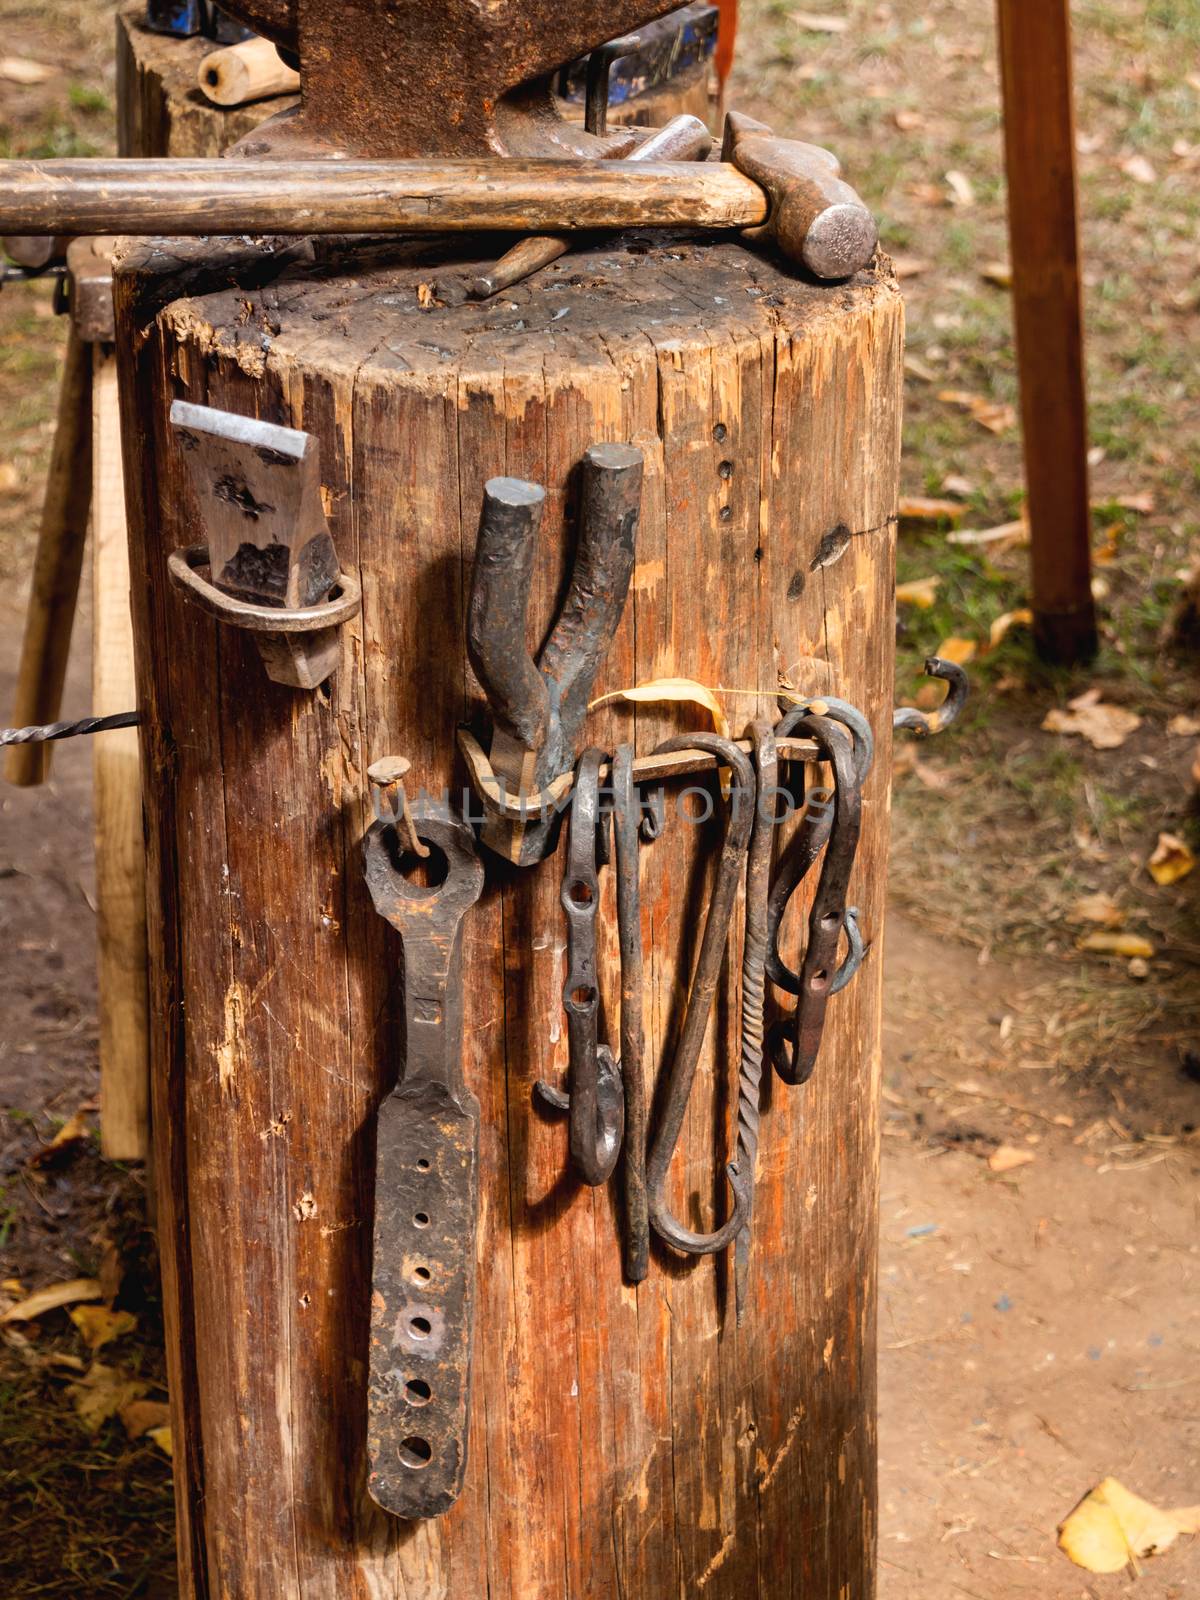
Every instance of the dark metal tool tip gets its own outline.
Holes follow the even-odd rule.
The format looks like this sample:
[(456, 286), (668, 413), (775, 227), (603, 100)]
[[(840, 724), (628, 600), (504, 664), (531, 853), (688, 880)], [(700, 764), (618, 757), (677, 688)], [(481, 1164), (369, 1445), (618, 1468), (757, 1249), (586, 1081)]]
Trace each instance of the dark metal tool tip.
[(545, 499), (545, 489), (539, 485), (529, 481), (511, 477), (494, 477), (485, 483), (485, 495), (487, 499), (511, 507), (540, 507)]

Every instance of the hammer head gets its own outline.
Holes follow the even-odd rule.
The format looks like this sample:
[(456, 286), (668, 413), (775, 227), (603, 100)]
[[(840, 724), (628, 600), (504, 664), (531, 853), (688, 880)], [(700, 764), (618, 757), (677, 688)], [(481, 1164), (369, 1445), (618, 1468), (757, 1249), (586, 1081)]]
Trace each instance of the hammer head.
[(558, 156), (599, 153), (602, 147), (557, 116), (550, 90), (553, 71), (609, 40), (677, 9), (678, 0), (455, 0), (230, 0), (225, 9), (300, 57), (303, 105), (293, 121), (270, 124), (245, 146), (246, 153), (315, 151), (372, 157), (461, 156), (496, 154)]

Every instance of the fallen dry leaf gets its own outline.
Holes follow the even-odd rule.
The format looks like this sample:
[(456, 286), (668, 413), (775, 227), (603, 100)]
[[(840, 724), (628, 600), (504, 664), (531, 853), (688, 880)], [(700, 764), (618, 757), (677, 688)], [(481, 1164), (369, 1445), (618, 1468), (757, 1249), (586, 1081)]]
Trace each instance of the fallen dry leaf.
[(846, 17), (821, 13), (814, 13), (802, 11), (794, 11), (789, 14), (792, 21), (801, 28), (810, 32), (833, 34), (845, 33), (849, 27), (849, 21)]
[(1031, 626), (1033, 622), (1033, 612), (1028, 608), (1019, 608), (1010, 612), (1002, 614), (993, 620), (989, 632), (988, 651), (993, 650), (998, 646), (1014, 626)]
[(990, 1170), (997, 1173), (1006, 1173), (1034, 1161), (1035, 1155), (1032, 1150), (1001, 1144), (987, 1157), (987, 1164)]
[(648, 681), (630, 688), (612, 691), (590, 703), (589, 710), (613, 700), (642, 703), (690, 702), (703, 706), (712, 715), (715, 729), (722, 737), (729, 737), (729, 725), (721, 704), (712, 690), (700, 683), (686, 678), (667, 678)]
[(914, 182), (908, 186), (908, 194), (919, 203), (931, 206), (943, 206), (948, 202), (945, 190), (937, 184), (926, 182)]
[(1148, 872), (1159, 886), (1172, 885), (1188, 875), (1196, 865), (1195, 856), (1185, 841), (1171, 833), (1161, 831), (1154, 850), (1147, 863)]
[(932, 606), (936, 598), (936, 594), (942, 580), (938, 574), (897, 585), (895, 593), (896, 604), (912, 604), (925, 609)]
[(87, 1278), (77, 1278), (50, 1285), (38, 1290), (0, 1314), (0, 1324), (35, 1320), (46, 1312), (83, 1301), (93, 1301), (101, 1298), (101, 1286), (98, 1280)]
[(1000, 434), (1009, 431), (1016, 423), (1015, 409), (1010, 405), (960, 390), (945, 390), (939, 392), (938, 399), (968, 412), (973, 420), (993, 433)]
[(82, 1424), (90, 1432), (96, 1432), (106, 1421), (132, 1402), (141, 1398), (147, 1393), (149, 1385), (133, 1377), (122, 1369), (108, 1367), (94, 1360), (85, 1377), (67, 1389)]
[(1167, 725), (1167, 731), (1169, 735), (1177, 737), (1193, 737), (1200, 734), (1200, 719), (1184, 714), (1178, 714), (1170, 719)]
[(956, 636), (951, 636), (941, 642), (936, 653), (939, 657), (963, 666), (971, 662), (977, 653), (977, 645), (975, 640)]
[(942, 490), (947, 494), (963, 498), (968, 498), (975, 493), (975, 484), (967, 477), (957, 474), (948, 474), (942, 481)]
[(932, 264), (929, 259), (903, 255), (892, 256), (892, 263), (895, 276), (898, 280), (906, 280), (917, 276), (929, 270)]
[(1155, 498), (1151, 492), (1119, 496), (1110, 502), (1122, 508), (1138, 514), (1147, 515), (1153, 514), (1155, 507)]
[(1139, 184), (1148, 185), (1155, 183), (1158, 176), (1156, 170), (1147, 158), (1138, 153), (1121, 159), (1117, 163), (1120, 170), (1127, 176)]
[(964, 513), (965, 507), (957, 501), (921, 496), (910, 496), (900, 498), (898, 510), (901, 521), (917, 521), (958, 520)]
[(1042, 730), (1065, 735), (1079, 735), (1085, 738), (1098, 750), (1119, 748), (1140, 725), (1141, 717), (1125, 708), (1104, 703), (1100, 699), (1100, 690), (1090, 690), (1071, 700), (1066, 710), (1051, 708), (1041, 724)]
[(72, 1309), (69, 1314), (89, 1349), (96, 1351), (108, 1342), (121, 1337), (137, 1327), (137, 1316), (127, 1311), (114, 1311), (102, 1305), (81, 1305)]
[(1124, 921), (1124, 912), (1109, 896), (1101, 892), (1096, 892), (1081, 899), (1067, 912), (1067, 921), (1074, 924), (1090, 923), (1111, 929), (1120, 928)]
[(894, 111), (892, 120), (898, 130), (904, 132), (911, 131), (925, 126), (925, 117), (920, 111), (904, 108), (899, 108)]
[(1028, 522), (1024, 518), (981, 530), (972, 529), (952, 531), (946, 535), (948, 542), (961, 545), (990, 547), (992, 553), (999, 554), (1005, 549), (1028, 544), (1030, 539)]
[(1006, 289), (1011, 288), (1012, 280), (1012, 272), (1011, 265), (1006, 262), (989, 262), (981, 269), (981, 277), (990, 284), (999, 288)]
[(1093, 1572), (1108, 1573), (1120, 1571), (1140, 1560), (1165, 1552), (1181, 1534), (1197, 1532), (1200, 1527), (1200, 1505), (1163, 1511), (1124, 1488), (1116, 1479), (1107, 1478), (1090, 1490), (1059, 1527), (1058, 1545), (1076, 1565)]
[(1156, 950), (1150, 941), (1141, 936), (1129, 933), (1096, 931), (1078, 940), (1077, 949), (1094, 953), (1115, 955), (1127, 958), (1150, 959)]
[(169, 1425), (165, 1425), (147, 1430), (146, 1436), (169, 1457), (173, 1457), (173, 1450), (171, 1429)]
[(152, 1430), (169, 1425), (169, 1406), (165, 1402), (137, 1399), (121, 1407), (119, 1415), (128, 1437), (132, 1440), (138, 1439)]
[(976, 197), (973, 185), (966, 174), (958, 170), (946, 171), (945, 179), (950, 191), (952, 204), (965, 208), (974, 206)]
[(39, 1166), (51, 1164), (76, 1152), (76, 1147), (90, 1138), (91, 1128), (82, 1110), (74, 1113), (57, 1131), (51, 1140), (30, 1157), (28, 1165)]
[(10, 462), (2, 462), (0, 466), (0, 491), (6, 492), (17, 487), (20, 479), (16, 466)]
[(8, 56), (0, 59), (0, 79), (23, 85), (32, 85), (44, 82), (55, 75), (55, 68), (29, 58)]

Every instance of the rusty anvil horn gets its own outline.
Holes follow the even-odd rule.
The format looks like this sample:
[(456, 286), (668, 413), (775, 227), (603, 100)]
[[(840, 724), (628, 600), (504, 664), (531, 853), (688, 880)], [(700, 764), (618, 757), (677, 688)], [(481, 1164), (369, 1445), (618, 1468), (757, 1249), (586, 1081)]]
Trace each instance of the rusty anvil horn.
[(604, 145), (566, 123), (554, 109), (550, 86), (554, 69), (677, 8), (679, 0), (402, 0), (228, 0), (224, 8), (301, 59), (303, 106), (289, 121), (276, 118), (244, 143), (243, 154), (342, 153), (363, 156), (569, 155), (603, 154)]

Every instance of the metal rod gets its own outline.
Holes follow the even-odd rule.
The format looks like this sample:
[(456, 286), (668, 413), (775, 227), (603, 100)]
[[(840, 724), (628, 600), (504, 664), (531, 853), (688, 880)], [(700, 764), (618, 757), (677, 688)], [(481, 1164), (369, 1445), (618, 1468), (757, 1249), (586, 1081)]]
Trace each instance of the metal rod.
[(98, 160), (0, 161), (0, 233), (113, 234), (141, 236), (205, 236), (258, 234), (417, 233), (488, 229), (526, 232), (685, 225), (720, 228), (756, 226), (767, 220), (768, 200), (762, 188), (728, 163), (525, 160), (360, 161)]

